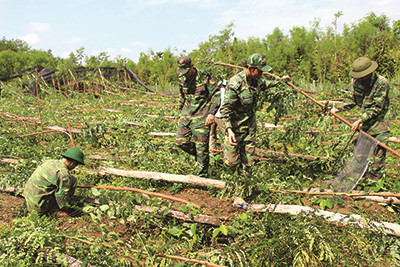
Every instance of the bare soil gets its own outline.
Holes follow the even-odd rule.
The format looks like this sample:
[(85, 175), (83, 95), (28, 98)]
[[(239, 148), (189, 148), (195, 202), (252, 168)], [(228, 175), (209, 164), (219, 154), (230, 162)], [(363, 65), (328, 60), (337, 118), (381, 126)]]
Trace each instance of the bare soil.
[[(187, 200), (200, 206), (203, 206), (215, 216), (221, 219), (226, 220), (246, 210), (235, 207), (231, 200), (224, 200), (211, 196), (205, 191), (197, 189), (187, 189), (175, 194), (168, 192), (161, 192), (164, 194)], [(87, 235), (88, 237), (97, 238), (102, 236), (102, 232), (98, 225), (93, 222), (88, 215), (73, 218), (61, 213), (56, 213), (52, 215), (57, 219), (57, 225), (59, 229), (63, 231), (81, 233)], [(390, 221), (391, 215), (386, 208), (375, 202), (359, 201), (352, 201), (346, 200), (341, 206), (335, 206), (331, 211), (346, 214), (354, 214), (357, 210), (364, 214), (385, 218), (386, 221)], [(6, 193), (0, 193), (0, 225), (10, 225), (16, 213), (22, 206), (24, 201), (23, 197), (13, 195)], [(128, 226), (120, 223), (116, 220), (110, 220), (104, 219), (104, 224), (109, 225), (109, 222), (113, 221), (113, 227), (112, 231), (119, 233), (121, 238), (128, 239), (130, 234)], [(305, 197), (302, 201), (306, 205), (311, 205)]]

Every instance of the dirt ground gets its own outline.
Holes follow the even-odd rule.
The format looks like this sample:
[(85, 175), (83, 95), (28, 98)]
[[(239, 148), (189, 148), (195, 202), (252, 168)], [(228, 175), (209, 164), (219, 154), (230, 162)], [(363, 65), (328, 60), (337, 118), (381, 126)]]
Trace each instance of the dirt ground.
[[(232, 201), (226, 201), (211, 196), (204, 191), (196, 189), (187, 189), (173, 195), (174, 197), (183, 199), (200, 206), (203, 206), (215, 216), (219, 217), (220, 219), (225, 220), (242, 212), (246, 212), (244, 209), (238, 208), (233, 205)], [(89, 216), (85, 215), (71, 220), (71, 217), (57, 213), (51, 216), (57, 217), (57, 225), (61, 231), (71, 231), (79, 233), (83, 229), (85, 229), (85, 235), (95, 238), (101, 236), (102, 232), (98, 225), (92, 222)], [(375, 202), (357, 201), (345, 201), (342, 205), (336, 206), (330, 211), (337, 212), (344, 214), (354, 214), (357, 209), (364, 214), (375, 216), (383, 216), (388, 221), (390, 221), (391, 216), (385, 207)], [(22, 197), (6, 193), (0, 193), (0, 225), (9, 225), (15, 216), (15, 212), (17, 212), (23, 204), (24, 200)], [(116, 220), (113, 221), (114, 229), (111, 229), (121, 235), (119, 236), (126, 236), (128, 230), (126, 226), (121, 224)], [(170, 192), (162, 192), (163, 194), (172, 195)], [(303, 203), (308, 205), (307, 201), (305, 198)]]

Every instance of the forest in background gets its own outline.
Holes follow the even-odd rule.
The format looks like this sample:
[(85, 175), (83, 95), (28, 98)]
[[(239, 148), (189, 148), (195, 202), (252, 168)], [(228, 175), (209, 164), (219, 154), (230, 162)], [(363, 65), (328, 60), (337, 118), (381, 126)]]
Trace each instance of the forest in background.
[[(224, 188), (157, 179), (159, 174), (184, 176), (193, 173), (194, 159), (176, 148), (174, 135), (179, 117), (176, 95), (146, 91), (131, 80), (125, 68), (115, 76), (106, 77), (105, 68), (81, 77), (74, 69), (79, 66), (88, 68), (125, 66), (134, 72), (152, 89), (171, 91), (176, 88), (176, 58), (182, 54), (172, 49), (143, 53), (137, 62), (121, 58), (112, 59), (105, 53), (87, 57), (85, 47), (71, 53), (68, 59), (54, 57), (51, 51), (38, 51), (19, 40), (8, 40), (4, 37), (0, 43), (0, 77), (36, 66), (58, 69), (57, 75), (64, 76), (49, 82), (36, 78), (36, 97), (31, 96), (24, 86), (27, 78), (34, 81), (34, 71), (19, 79), (1, 83), (0, 116), (0, 191), (0, 239), (0, 266), (68, 265), (67, 260), (98, 266), (274, 266), (400, 266), (400, 186), (398, 157), (388, 152), (386, 176), (377, 182), (362, 179), (356, 188), (357, 193), (343, 196), (311, 194), (316, 190), (325, 190), (326, 183), (335, 177), (352, 155), (354, 135), (348, 126), (325, 114), (327, 104), (320, 108), (287, 85), (277, 89), (269, 98), (259, 102), (257, 117), (256, 163), (251, 177), (238, 176), (223, 165), (223, 151), (211, 159), (209, 178), (226, 184)], [(369, 56), (380, 64), (379, 72), (387, 76), (391, 83), (399, 84), (399, 23), (373, 13), (347, 27), (342, 34), (335, 34), (335, 25), (323, 31), (315, 20), (310, 28), (295, 27), (286, 36), (278, 29), (263, 38), (250, 38), (246, 41), (235, 38), (232, 23), (189, 53), (197, 67), (212, 72), (218, 79), (230, 77), (238, 70), (208, 63), (224, 62), (243, 66), (248, 54), (259, 52), (266, 54), (275, 74), (290, 74), (301, 89), (309, 87), (312, 81), (316, 80), (315, 91), (309, 94), (322, 103), (337, 103), (346, 92), (337, 89), (348, 85), (348, 74), (352, 61), (359, 56)], [(34, 214), (27, 214), (19, 191), (42, 159), (56, 158), (71, 145), (76, 145), (86, 154), (85, 165), (73, 171), (81, 186), (75, 192), (83, 200), (74, 205), (70, 216), (56, 215), (40, 219)], [(391, 148), (400, 152), (399, 99), (391, 99)], [(239, 194), (254, 207), (265, 205), (274, 209), (263, 212), (242, 209), (234, 205), (234, 199)], [(352, 110), (341, 115), (353, 122), (358, 111)], [(300, 211), (296, 214), (279, 211), (283, 206)], [(371, 192), (383, 197), (378, 199), (366, 198)], [(128, 188), (141, 191), (120, 191), (111, 189)], [(145, 179), (144, 173), (154, 175), (155, 179)], [(165, 196), (175, 196), (179, 201), (171, 201)], [(218, 148), (223, 148), (221, 135)], [(137, 178), (125, 175), (135, 173)]]
[[(230, 68), (223, 68), (208, 63), (224, 62), (243, 66), (248, 55), (256, 52), (263, 53), (267, 56), (268, 64), (273, 67), (273, 72), (278, 75), (289, 74), (296, 80), (302, 80), (308, 82), (315, 81), (321, 83), (327, 82), (336, 84), (351, 81), (348, 74), (352, 61), (361, 56), (366, 56), (378, 62), (379, 66), (378, 72), (390, 79), (398, 79), (400, 72), (400, 20), (392, 20), (384, 14), (378, 15), (372, 12), (363, 18), (349, 25), (345, 25), (342, 34), (337, 31), (337, 19), (344, 14), (339, 11), (334, 16), (331, 27), (324, 29), (320, 28), (320, 19), (314, 19), (309, 27), (301, 26), (294, 26), (286, 35), (278, 27), (271, 33), (266, 33), (265, 38), (249, 37), (246, 41), (235, 37), (234, 23), (230, 23), (216, 35), (210, 35), (207, 41), (201, 42), (195, 50), (182, 52), (192, 57), (197, 67), (210, 72), (218, 79), (225, 79), (230, 77), (238, 71)], [(0, 78), (5, 77), (22, 70), (38, 66), (58, 69), (62, 75), (70, 75), (68, 70), (75, 67), (82, 66), (92, 68), (107, 66), (125, 66), (135, 72), (146, 85), (164, 88), (176, 83), (176, 58), (182, 54), (175, 49), (167, 48), (163, 51), (152, 51), (142, 52), (137, 62), (127, 58), (118, 57), (113, 59), (105, 52), (95, 55), (87, 56), (84, 46), (71, 53), (67, 59), (53, 56), (51, 50), (46, 51), (33, 49), (25, 42), (19, 39), (9, 40), (4, 36), (0, 41)]]

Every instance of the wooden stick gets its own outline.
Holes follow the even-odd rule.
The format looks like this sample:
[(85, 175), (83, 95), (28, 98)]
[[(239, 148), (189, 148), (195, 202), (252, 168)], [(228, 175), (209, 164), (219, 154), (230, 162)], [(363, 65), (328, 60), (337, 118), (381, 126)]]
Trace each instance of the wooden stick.
[(68, 124), (67, 122), (69, 134), (71, 142), (72, 142), (72, 146), (75, 147), (76, 147), (72, 134), (70, 126), (69, 122)]
[(68, 135), (69, 135), (68, 133), (63, 130), (55, 129), (53, 130), (48, 130), (40, 132), (38, 132), (22, 135), (15, 136), (15, 137), (20, 138), (30, 136), (41, 134), (56, 132), (59, 132), (64, 133)]
[[(38, 90), (39, 86), (38, 88), (38, 73), (37, 69), (34, 70), (36, 71), (35, 84), (36, 92), (37, 104), (39, 116), (41, 127), (42, 132), (44, 131), (43, 127), (43, 123), (42, 120), (40, 107), (39, 103)], [(43, 143), (45, 140), (45, 136), (43, 132)]]

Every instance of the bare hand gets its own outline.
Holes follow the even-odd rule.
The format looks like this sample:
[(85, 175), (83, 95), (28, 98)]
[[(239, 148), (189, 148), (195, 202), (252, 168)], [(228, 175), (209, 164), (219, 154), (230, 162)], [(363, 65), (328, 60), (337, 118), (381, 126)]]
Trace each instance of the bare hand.
[(335, 114), (340, 110), (336, 108), (332, 108), (328, 110), (328, 114), (331, 115)]
[(211, 114), (210, 113), (207, 117), (206, 121), (206, 125), (209, 125), (213, 123), (215, 118), (215, 115)]
[(230, 145), (235, 146), (238, 144), (233, 131), (231, 128), (228, 128), (227, 132), (228, 136), (228, 140)]
[(355, 121), (353, 125), (352, 126), (352, 130), (355, 131), (356, 131), (362, 122), (362, 120), (360, 119), (356, 121)]

